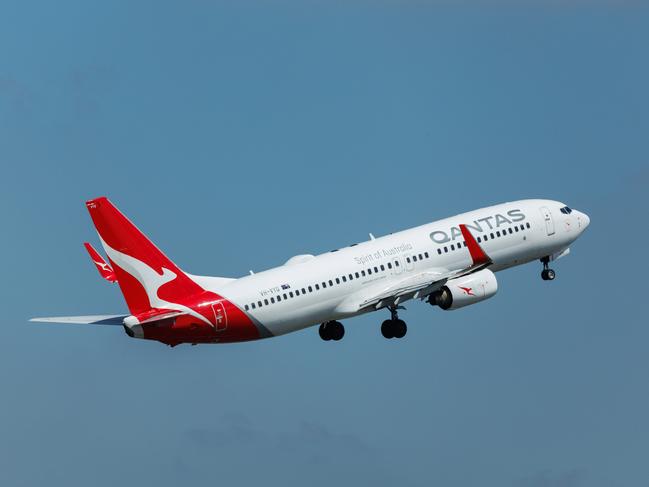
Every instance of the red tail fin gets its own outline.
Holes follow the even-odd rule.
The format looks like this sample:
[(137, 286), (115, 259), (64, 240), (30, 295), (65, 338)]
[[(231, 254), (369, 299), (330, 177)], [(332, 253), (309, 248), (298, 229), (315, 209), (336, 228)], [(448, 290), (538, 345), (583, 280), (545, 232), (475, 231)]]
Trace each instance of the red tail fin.
[(137, 315), (154, 309), (167, 309), (169, 304), (178, 302), (204, 291), (169, 259), (130, 221), (104, 196), (88, 201), (86, 205), (99, 235), (131, 314)]

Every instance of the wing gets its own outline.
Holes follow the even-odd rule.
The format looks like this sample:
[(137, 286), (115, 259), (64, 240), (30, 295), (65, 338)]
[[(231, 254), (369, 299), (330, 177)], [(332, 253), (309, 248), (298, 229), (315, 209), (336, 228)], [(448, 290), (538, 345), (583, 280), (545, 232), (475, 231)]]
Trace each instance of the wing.
[(32, 318), (28, 321), (33, 322), (59, 323), (70, 324), (85, 324), (108, 325), (122, 325), (125, 318), (129, 315), (96, 315), (92, 316), (79, 316), (57, 317), (44, 317)]
[(97, 269), (102, 278), (112, 283), (117, 282), (116, 276), (113, 270), (110, 266), (101, 256), (94, 248), (90, 243), (86, 242), (85, 241), (84, 245)]
[(464, 238), (464, 245), (469, 251), (472, 262), (470, 266), (457, 270), (451, 270), (443, 268), (434, 269), (412, 275), (404, 276), (402, 280), (378, 287), (374, 286), (351, 296), (338, 307), (338, 311), (355, 313), (362, 310), (377, 309), (388, 306), (395, 306), (408, 299), (423, 299), (432, 293), (442, 288), (448, 280), (458, 278), (484, 269), (493, 263), (491, 259), (483, 250), (465, 225), (461, 224), (460, 229)]

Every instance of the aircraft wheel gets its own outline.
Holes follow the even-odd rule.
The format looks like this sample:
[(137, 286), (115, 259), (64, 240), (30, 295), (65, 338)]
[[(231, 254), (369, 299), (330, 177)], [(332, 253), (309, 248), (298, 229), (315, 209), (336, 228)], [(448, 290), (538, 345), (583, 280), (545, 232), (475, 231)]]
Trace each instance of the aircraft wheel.
[(556, 275), (555, 271), (552, 269), (544, 269), (541, 274), (542, 279), (546, 281), (551, 281), (555, 279)]
[(406, 335), (407, 331), (407, 327), (406, 323), (402, 320), (398, 319), (394, 321), (392, 326), (393, 330), (393, 336), (398, 339), (402, 338)]
[(340, 340), (344, 337), (345, 331), (345, 329), (341, 322), (334, 321), (334, 322), (329, 323), (329, 327), (331, 327), (330, 334), (331, 338), (335, 341), (339, 341)]
[(391, 320), (386, 320), (382, 323), (381, 328), (381, 332), (383, 336), (387, 339), (389, 339), (394, 338), (395, 334), (394, 336), (393, 321)]
[(319, 335), (322, 340), (327, 341), (331, 340), (330, 331), (327, 327), (327, 324), (322, 324), (320, 325), (319, 330)]

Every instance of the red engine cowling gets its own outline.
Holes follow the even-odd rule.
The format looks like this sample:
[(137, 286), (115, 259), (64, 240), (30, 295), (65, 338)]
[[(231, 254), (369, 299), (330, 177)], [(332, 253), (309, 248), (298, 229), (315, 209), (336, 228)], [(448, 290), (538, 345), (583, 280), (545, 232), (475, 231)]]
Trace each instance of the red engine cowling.
[(477, 303), (487, 299), (495, 295), (498, 288), (497, 279), (493, 272), (487, 269), (482, 270), (466, 276), (449, 280), (442, 289), (432, 294), (429, 299), (430, 304), (436, 305), (445, 310), (453, 310)]

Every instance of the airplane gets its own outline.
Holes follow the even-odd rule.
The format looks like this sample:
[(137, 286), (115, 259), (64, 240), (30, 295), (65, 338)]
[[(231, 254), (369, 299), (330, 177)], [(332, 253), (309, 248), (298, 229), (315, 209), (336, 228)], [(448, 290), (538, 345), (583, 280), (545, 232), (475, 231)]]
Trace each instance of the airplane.
[(119, 285), (130, 314), (34, 318), (29, 321), (83, 324), (121, 325), (129, 337), (159, 341), (167, 345), (241, 342), (283, 335), (316, 325), (323, 341), (340, 341), (346, 332), (341, 320), (384, 309), (391, 315), (380, 325), (381, 334), (388, 339), (401, 339), (407, 334), (407, 325), (399, 316), (405, 302), (417, 299), (445, 310), (456, 310), (493, 297), (499, 288), (495, 272), (539, 260), (542, 264), (541, 279), (552, 282), (557, 274), (548, 264), (570, 253), (570, 245), (589, 227), (589, 216), (555, 200), (528, 199), (487, 207), (377, 238), (370, 234), (370, 240), (314, 256), (309, 254), (292, 256), (281, 266), (235, 279), (192, 275), (181, 270), (104, 196), (86, 202), (108, 262), (88, 243), (84, 244), (102, 278)]

